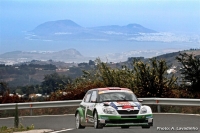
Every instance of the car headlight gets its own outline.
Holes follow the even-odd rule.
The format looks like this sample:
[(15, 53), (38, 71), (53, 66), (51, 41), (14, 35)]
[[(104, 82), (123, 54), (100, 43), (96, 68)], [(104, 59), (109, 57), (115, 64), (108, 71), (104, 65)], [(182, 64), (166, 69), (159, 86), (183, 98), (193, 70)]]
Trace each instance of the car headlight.
[(143, 114), (147, 113), (147, 109), (144, 107), (142, 107), (140, 113)]
[(112, 108), (103, 108), (103, 112), (107, 114), (116, 114), (116, 110)]

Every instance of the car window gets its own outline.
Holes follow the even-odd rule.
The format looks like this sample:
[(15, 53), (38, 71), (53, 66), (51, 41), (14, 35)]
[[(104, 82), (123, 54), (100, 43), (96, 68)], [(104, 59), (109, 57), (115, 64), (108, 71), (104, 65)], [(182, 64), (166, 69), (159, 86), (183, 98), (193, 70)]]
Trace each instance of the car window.
[(96, 102), (97, 98), (97, 91), (93, 91), (92, 94), (90, 102), (91, 101), (92, 102)]
[(89, 102), (91, 94), (91, 92), (88, 92), (85, 97), (84, 100), (84, 102)]
[(109, 92), (107, 93), (103, 93), (99, 95), (99, 100), (100, 102), (109, 101), (132, 101), (137, 102), (137, 99), (133, 93), (123, 92)]

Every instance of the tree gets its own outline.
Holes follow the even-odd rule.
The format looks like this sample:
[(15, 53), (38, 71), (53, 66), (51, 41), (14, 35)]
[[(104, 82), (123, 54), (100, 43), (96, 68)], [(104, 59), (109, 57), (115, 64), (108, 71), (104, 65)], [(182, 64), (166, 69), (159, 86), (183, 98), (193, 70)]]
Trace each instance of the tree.
[[(135, 94), (141, 97), (169, 97), (171, 93), (171, 89), (176, 87), (176, 83), (177, 78), (173, 75), (170, 77), (167, 73), (168, 67), (165, 61), (163, 60), (157, 60), (154, 58), (149, 60), (149, 63), (145, 63), (136, 58), (133, 62), (131, 69), (126, 66), (121, 66), (121, 68), (116, 68), (114, 69), (109, 66), (109, 64), (104, 63), (99, 60), (101, 59), (96, 59), (97, 65), (96, 72), (93, 74), (89, 72), (84, 72), (84, 76), (85, 82), (88, 78), (91, 79), (94, 83), (95, 81), (96, 80), (102, 82), (105, 86), (109, 86), (122, 87), (129, 88), (133, 90)], [(95, 77), (91, 77), (92, 74)]]
[(134, 62), (133, 67), (134, 67), (135, 79), (134, 84), (135, 82), (136, 87), (139, 91), (139, 95), (142, 97), (169, 97), (170, 93), (170, 91), (175, 85), (177, 79), (173, 74), (171, 77), (167, 77), (166, 72), (168, 68), (165, 61), (163, 60), (156, 60), (156, 58), (154, 58), (149, 60), (149, 63), (145, 63), (141, 61), (138, 61)]
[(89, 60), (89, 65), (95, 65), (95, 62), (91, 60)]
[(5, 82), (0, 82), (0, 95), (4, 95), (7, 90), (8, 90), (7, 83)]
[[(183, 83), (184, 86), (189, 87), (187, 88), (191, 91), (198, 92), (200, 92), (200, 56), (194, 56), (193, 54), (181, 53), (180, 53), (178, 57), (175, 58), (182, 64), (182, 69), (181, 67), (180, 71), (182, 75)], [(189, 84), (186, 84), (187, 83)]]
[(55, 92), (56, 90), (60, 90), (64, 89), (67, 84), (71, 83), (72, 79), (71, 81), (71, 78), (63, 76), (65, 75), (60, 75), (57, 73), (52, 73), (54, 74), (46, 75), (45, 74), (44, 81), (43, 80), (42, 85), (43, 93), (47, 93), (48, 94), (52, 92)]

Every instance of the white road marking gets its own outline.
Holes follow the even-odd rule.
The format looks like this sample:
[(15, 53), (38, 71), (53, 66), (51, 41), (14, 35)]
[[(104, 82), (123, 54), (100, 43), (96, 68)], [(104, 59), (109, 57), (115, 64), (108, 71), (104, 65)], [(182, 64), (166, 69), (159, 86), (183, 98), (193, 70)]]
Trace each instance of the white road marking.
[(66, 129), (57, 131), (49, 132), (52, 133), (58, 133), (66, 131), (73, 130), (73, 128), (69, 128), (71, 129)]
[(200, 114), (192, 114), (180, 113), (152, 113), (155, 114), (159, 114), (164, 115), (162, 114), (175, 115), (185, 115), (196, 116), (200, 116)]

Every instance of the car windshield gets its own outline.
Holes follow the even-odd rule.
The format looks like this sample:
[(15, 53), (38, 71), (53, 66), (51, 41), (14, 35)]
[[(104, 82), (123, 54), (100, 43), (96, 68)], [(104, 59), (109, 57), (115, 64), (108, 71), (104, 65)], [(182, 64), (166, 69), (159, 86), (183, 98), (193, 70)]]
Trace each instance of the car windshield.
[(138, 102), (137, 98), (136, 97), (133, 93), (127, 92), (109, 92), (105, 93), (99, 94), (99, 102), (103, 102), (118, 101), (131, 101)]

